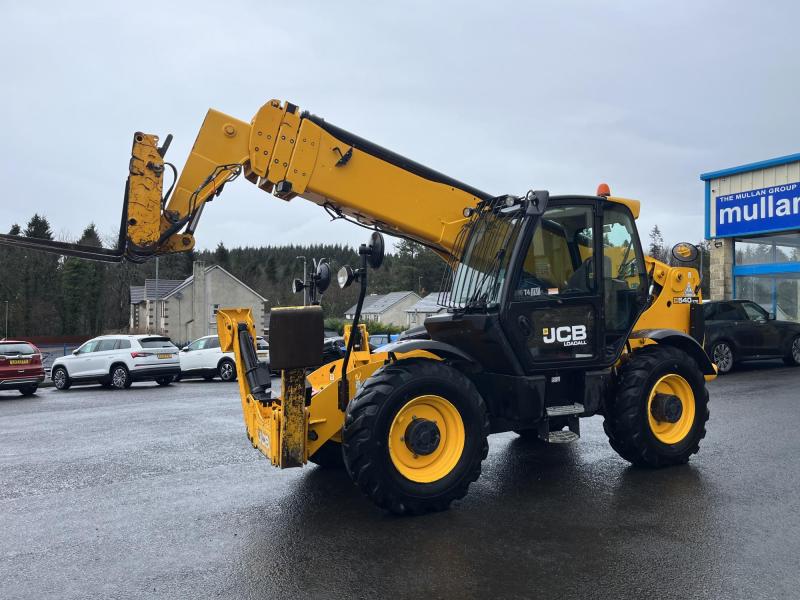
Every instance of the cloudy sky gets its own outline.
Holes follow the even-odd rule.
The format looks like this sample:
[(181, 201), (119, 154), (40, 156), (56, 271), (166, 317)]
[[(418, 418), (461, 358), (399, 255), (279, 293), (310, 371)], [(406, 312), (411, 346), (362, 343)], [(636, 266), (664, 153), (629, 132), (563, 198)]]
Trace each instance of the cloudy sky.
[[(46, 215), (60, 238), (76, 237), (91, 220), (109, 236), (117, 228), (132, 134), (135, 130), (176, 135), (168, 157), (181, 166), (209, 106), (247, 120), (270, 98), (287, 99), (335, 124), (490, 193), (523, 193), (531, 187), (556, 193), (591, 193), (605, 180), (615, 194), (642, 199), (641, 237), (657, 222), (668, 241), (702, 238), (703, 217), (701, 172), (800, 151), (800, 121), (796, 118), (800, 83), (796, 36), (799, 2), (676, 1), (660, 2), (379, 2), (245, 1), (168, 3), (1, 1), (4, 28), (0, 41), (3, 129), (0, 163), (4, 191), (0, 206), (0, 231), (26, 222), (35, 210)], [(275, 244), (324, 240), (357, 244), (364, 236), (363, 229), (330, 221), (321, 209), (298, 198), (288, 204), (265, 194), (241, 178), (207, 208), (197, 234), (199, 247)]]

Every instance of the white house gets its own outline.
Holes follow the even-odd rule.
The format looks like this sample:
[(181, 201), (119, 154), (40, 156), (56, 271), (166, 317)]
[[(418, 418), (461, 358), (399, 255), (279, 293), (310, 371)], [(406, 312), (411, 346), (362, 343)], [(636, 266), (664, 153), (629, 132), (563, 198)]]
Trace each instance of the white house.
[[(362, 322), (374, 321), (405, 328), (407, 319), (405, 312), (408, 308), (420, 300), (420, 296), (412, 291), (399, 291), (386, 294), (371, 294), (365, 297), (361, 315)], [(356, 305), (352, 305), (345, 313), (345, 318), (351, 320), (355, 318)]]
[(443, 311), (444, 307), (438, 305), (438, 301), (439, 293), (432, 293), (427, 295), (405, 310), (407, 318), (406, 323), (409, 328), (422, 325), (427, 317), (437, 314)]
[(144, 286), (131, 286), (130, 291), (131, 298), (130, 331), (134, 333), (156, 333), (171, 337), (175, 341), (180, 343), (187, 342), (206, 335), (216, 333), (216, 313), (221, 308), (251, 308), (256, 323), (263, 332), (267, 326), (266, 312), (264, 306), (266, 299), (218, 265), (207, 266), (199, 261), (193, 264), (193, 274), (185, 280), (161, 280), (147, 279)]

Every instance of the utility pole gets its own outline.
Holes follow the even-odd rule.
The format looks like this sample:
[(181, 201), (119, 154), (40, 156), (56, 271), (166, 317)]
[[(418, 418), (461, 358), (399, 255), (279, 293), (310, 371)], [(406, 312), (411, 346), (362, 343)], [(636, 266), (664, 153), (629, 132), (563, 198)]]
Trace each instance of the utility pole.
[(296, 260), (303, 260), (303, 281), (304, 285), (303, 292), (303, 305), (307, 307), (308, 301), (308, 289), (306, 285), (307, 281), (307, 260), (306, 256), (297, 256)]

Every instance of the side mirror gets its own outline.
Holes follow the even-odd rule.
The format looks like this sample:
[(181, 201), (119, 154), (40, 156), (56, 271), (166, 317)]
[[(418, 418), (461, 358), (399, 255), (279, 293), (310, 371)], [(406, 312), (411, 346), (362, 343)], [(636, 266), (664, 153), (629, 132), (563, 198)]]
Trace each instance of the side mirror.
[(79, 353), (79, 349), (76, 349), (72, 351), (72, 355), (78, 355)]
[(384, 259), (385, 251), (385, 245), (383, 236), (378, 232), (373, 232), (367, 247), (368, 249), (368, 254), (367, 261), (370, 267), (374, 269), (378, 269), (381, 266)]
[(331, 281), (331, 269), (327, 262), (320, 262), (317, 267), (316, 274), (316, 284), (317, 290), (320, 294), (325, 292), (329, 286)]
[(298, 293), (302, 291), (305, 287), (304, 283), (301, 279), (297, 278), (296, 277), (293, 281), (292, 286), (292, 292), (294, 293)]
[(191, 349), (187, 346), (184, 347), (180, 349), (181, 352), (189, 352), (190, 350)]

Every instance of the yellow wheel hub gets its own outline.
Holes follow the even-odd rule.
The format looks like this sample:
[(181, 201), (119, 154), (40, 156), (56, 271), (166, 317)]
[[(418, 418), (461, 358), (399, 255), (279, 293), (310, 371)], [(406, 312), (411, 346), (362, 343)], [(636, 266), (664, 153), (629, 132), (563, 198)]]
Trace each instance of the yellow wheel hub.
[(681, 376), (673, 373), (661, 377), (652, 388), (648, 399), (647, 410), (650, 428), (657, 440), (665, 444), (672, 445), (681, 442), (690, 432), (694, 423), (696, 410), (694, 393), (689, 383)]
[(407, 479), (420, 483), (431, 483), (443, 478), (455, 468), (462, 454), (465, 443), (465, 428), (460, 413), (453, 404), (441, 396), (425, 395), (414, 398), (402, 407), (395, 416), (389, 429), (389, 455), (395, 468)]

